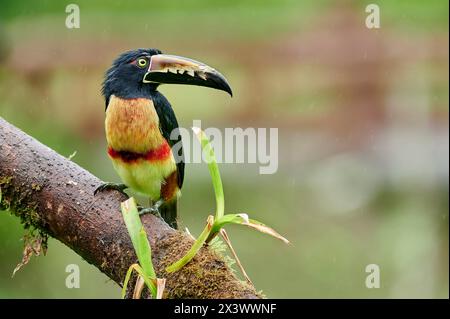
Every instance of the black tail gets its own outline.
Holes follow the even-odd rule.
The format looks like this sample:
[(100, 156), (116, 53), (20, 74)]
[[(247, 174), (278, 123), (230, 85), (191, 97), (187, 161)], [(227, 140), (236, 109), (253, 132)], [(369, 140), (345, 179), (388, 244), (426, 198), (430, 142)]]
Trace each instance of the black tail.
[(173, 228), (176, 229), (178, 228), (177, 221), (177, 200), (175, 199), (168, 202), (165, 202), (159, 209), (161, 216), (165, 221), (168, 224)]

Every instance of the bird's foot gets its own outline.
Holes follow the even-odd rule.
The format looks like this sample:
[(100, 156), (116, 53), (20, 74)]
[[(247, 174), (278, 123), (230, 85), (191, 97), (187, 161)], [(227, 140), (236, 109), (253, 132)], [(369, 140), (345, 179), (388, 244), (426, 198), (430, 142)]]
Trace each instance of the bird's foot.
[(159, 218), (162, 218), (160, 214), (158, 209), (156, 209), (153, 207), (148, 207), (146, 208), (141, 208), (139, 211), (139, 215), (141, 216), (147, 214), (151, 214)]
[(146, 208), (139, 207), (139, 215), (141, 215), (141, 216), (149, 213), (156, 216), (160, 218), (162, 218), (161, 214), (160, 216), (159, 208), (163, 203), (163, 201), (162, 200), (158, 200), (155, 204), (150, 207)]
[(103, 183), (103, 184), (96, 188), (96, 189), (94, 192), (94, 197), (97, 193), (102, 192), (105, 190), (115, 190), (123, 194), (128, 198), (129, 197), (128, 194), (127, 194), (123, 191), (128, 188), (125, 184), (117, 183)]

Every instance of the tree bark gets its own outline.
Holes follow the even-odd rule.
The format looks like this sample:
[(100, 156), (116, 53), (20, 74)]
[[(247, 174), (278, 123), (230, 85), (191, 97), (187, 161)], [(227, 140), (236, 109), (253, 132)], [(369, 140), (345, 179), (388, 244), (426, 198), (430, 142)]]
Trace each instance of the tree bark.
[[(13, 214), (17, 215), (25, 225), (32, 226), (44, 233), (59, 240), (120, 285), (129, 266), (137, 261), (133, 248), (120, 212), (120, 203), (127, 198), (116, 191), (105, 191), (94, 196), (94, 190), (101, 184), (100, 180), (73, 162), (50, 149), (10, 124), (0, 117), (0, 182), (1, 198), (0, 207), (9, 208)], [(237, 279), (220, 256), (204, 247), (192, 261), (176, 273), (169, 274), (164, 271), (165, 267), (183, 256), (193, 243), (192, 239), (182, 232), (173, 230), (162, 220), (149, 214), (141, 218), (149, 238), (154, 266), (159, 278), (167, 278), (165, 294), (165, 298), (260, 298), (253, 288)]]

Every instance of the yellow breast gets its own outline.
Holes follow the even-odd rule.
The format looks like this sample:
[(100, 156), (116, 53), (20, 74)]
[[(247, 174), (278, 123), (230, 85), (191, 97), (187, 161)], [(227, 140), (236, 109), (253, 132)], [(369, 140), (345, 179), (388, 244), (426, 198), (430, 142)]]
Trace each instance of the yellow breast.
[(159, 119), (152, 101), (144, 98), (128, 99), (123, 99), (112, 95), (106, 112), (105, 127), (108, 146), (117, 151), (127, 151), (135, 153), (145, 153), (150, 150), (156, 149), (165, 141), (159, 130)]

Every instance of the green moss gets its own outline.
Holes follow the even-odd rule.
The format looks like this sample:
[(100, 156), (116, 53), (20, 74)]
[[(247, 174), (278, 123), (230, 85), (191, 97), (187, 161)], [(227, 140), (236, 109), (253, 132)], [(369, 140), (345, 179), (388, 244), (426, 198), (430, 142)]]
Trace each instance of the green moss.
[(4, 210), (8, 210), (15, 215), (19, 217), (26, 230), (32, 226), (36, 228), (41, 228), (43, 221), (37, 211), (37, 203), (30, 199), (32, 195), (43, 188), (37, 183), (32, 183), (28, 189), (25, 185), (21, 187), (12, 185), (13, 177), (11, 176), (0, 176), (0, 187), (2, 194), (0, 205), (0, 209)]
[[(165, 297), (172, 298), (206, 298), (210, 299), (225, 298), (240, 298), (252, 295), (258, 295), (254, 288), (247, 284), (237, 279), (222, 256), (205, 247), (201, 248), (193, 260), (186, 265), (179, 271), (172, 273), (167, 273), (163, 270), (169, 265), (183, 256), (190, 248), (193, 242), (185, 234), (176, 233), (168, 236), (159, 240), (158, 248), (155, 253), (161, 260), (158, 264), (157, 275), (167, 279), (170, 285), (166, 286)], [(164, 254), (158, 251), (164, 249)], [(181, 234), (183, 239), (179, 239)]]
[(2, 185), (9, 184), (11, 182), (12, 178), (11, 176), (1, 176), (0, 179), (0, 186), (4, 186)]
[(0, 210), (8, 210), (10, 205), (9, 201), (7, 200), (5, 195), (6, 195), (7, 188), (8, 188), (12, 179), (12, 177), (8, 176), (0, 176), (0, 190), (2, 197), (1, 195), (0, 204)]
[(48, 235), (42, 229), (42, 219), (37, 211), (37, 204), (31, 200), (31, 195), (43, 189), (38, 183), (32, 183), (29, 188), (24, 185), (22, 187), (14, 186), (12, 182), (13, 180), (12, 176), (0, 176), (0, 191), (2, 196), (0, 196), (0, 210), (8, 210), (13, 214), (19, 217), (26, 231), (23, 238), (24, 244), (24, 248), (23, 259), (17, 266), (14, 272), (18, 271), (21, 267), (27, 264), (32, 254), (38, 256), (42, 253), (45, 254), (47, 247)]
[(32, 189), (36, 191), (40, 191), (41, 190), (41, 186), (39, 184), (33, 183), (32, 182), (31, 187)]

